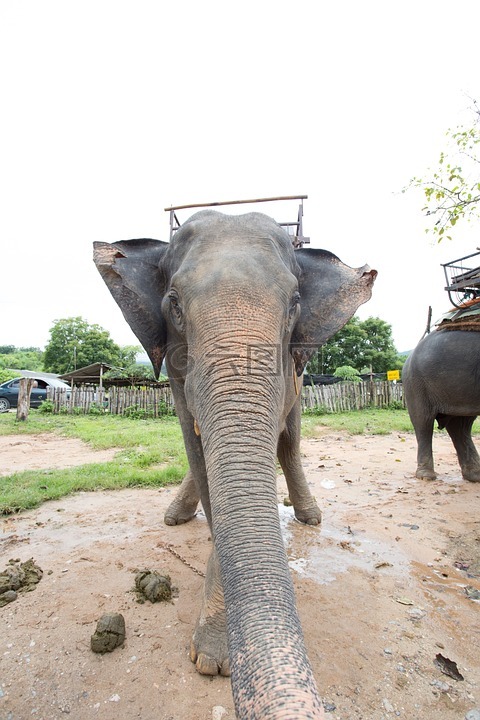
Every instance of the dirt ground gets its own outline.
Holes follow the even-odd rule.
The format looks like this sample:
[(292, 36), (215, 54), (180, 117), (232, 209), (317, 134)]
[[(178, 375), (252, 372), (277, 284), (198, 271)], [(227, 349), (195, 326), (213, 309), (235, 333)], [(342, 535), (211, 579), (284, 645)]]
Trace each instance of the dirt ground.
[[(293, 520), (292, 509), (283, 505), (287, 489), (281, 476), (278, 485), (279, 507), (308, 650), (329, 720), (389, 720), (397, 717), (412, 720), (455, 720), (480, 707), (480, 605), (474, 594), (480, 589), (480, 486), (462, 481), (450, 441), (441, 435), (434, 442), (439, 479), (430, 483), (414, 479), (416, 445), (413, 434), (351, 437), (327, 431), (318, 439), (303, 441), (304, 463), (313, 492), (325, 515), (321, 529), (303, 526)], [(75, 720), (218, 720), (234, 718), (229, 679), (199, 677), (187, 655), (198, 607), (202, 578), (194, 569), (203, 571), (212, 541), (202, 512), (186, 526), (166, 527), (162, 517), (176, 488), (78, 494), (2, 520), (0, 539), (0, 571), (10, 559), (35, 560), (45, 573), (37, 587), (1, 609), (0, 720), (71, 718)], [(46, 468), (98, 460), (100, 455), (75, 440), (23, 436), (2, 438), (3, 469)], [(146, 568), (167, 571), (179, 593), (172, 603), (139, 604), (133, 591), (135, 571)], [(126, 642), (110, 654), (97, 655), (89, 647), (97, 620), (106, 612), (122, 612), (126, 623)], [(452, 660), (455, 679), (441, 670), (442, 657)]]

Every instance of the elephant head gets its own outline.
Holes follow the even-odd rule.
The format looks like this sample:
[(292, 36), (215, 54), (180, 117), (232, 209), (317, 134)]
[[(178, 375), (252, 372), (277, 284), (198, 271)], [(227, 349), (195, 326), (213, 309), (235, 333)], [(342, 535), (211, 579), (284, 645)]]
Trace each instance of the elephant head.
[(334, 254), (321, 250), (293, 250), (290, 237), (272, 219), (258, 213), (232, 217), (208, 210), (193, 215), (176, 233), (170, 244), (152, 240), (129, 240), (113, 244), (95, 243), (94, 259), (101, 274), (127, 320), (147, 352), (157, 374), (165, 357), (191, 469), (213, 534), (215, 548), (207, 571), (202, 634), (199, 652), (219, 654), (218, 627), (211, 620), (224, 598), (232, 685), (237, 715), (242, 718), (320, 718), (322, 711), (303, 640), (278, 519), (275, 461), (279, 437), (294, 406), (299, 405), (299, 389), (304, 366), (315, 350), (345, 324), (360, 304), (369, 299), (377, 271), (347, 268)]

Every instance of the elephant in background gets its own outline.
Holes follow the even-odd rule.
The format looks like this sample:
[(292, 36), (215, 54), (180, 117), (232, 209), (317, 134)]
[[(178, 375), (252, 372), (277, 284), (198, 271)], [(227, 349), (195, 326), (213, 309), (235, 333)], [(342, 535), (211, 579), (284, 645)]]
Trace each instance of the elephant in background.
[(418, 448), (416, 478), (436, 479), (432, 449), (432, 438), (435, 419), (441, 429), (446, 429), (454, 445), (464, 479), (473, 482), (480, 482), (480, 459), (471, 437), (472, 424), (480, 411), (480, 333), (476, 331), (459, 330), (452, 328), (444, 329), (440, 327), (423, 338), (406, 360), (402, 373), (402, 379), (407, 407), (416, 435)]
[(320, 512), (308, 488), (300, 463), (300, 390), (304, 366), (315, 350), (346, 323), (360, 305), (369, 299), (376, 272), (366, 266), (355, 270), (343, 264), (334, 254), (321, 250), (294, 250), (289, 236), (274, 220), (258, 212), (234, 217), (209, 210), (198, 212), (180, 227), (169, 244), (147, 238), (113, 243), (95, 243), (93, 260), (111, 292), (151, 360), (158, 377), (164, 357), (191, 467), (168, 514), (172, 524), (190, 519), (200, 498), (213, 534), (213, 549), (207, 565), (202, 607), (192, 642), (191, 657), (200, 673), (230, 675), (237, 717), (247, 719), (320, 718), (324, 715), (302, 635), (279, 522), (276, 487), (276, 455), (282, 464), (297, 517), (307, 523), (320, 523)]

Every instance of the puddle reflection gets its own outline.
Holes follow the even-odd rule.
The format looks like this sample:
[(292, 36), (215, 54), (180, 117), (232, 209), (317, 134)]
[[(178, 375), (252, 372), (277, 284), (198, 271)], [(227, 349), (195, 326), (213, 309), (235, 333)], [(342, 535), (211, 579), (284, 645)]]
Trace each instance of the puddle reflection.
[(338, 575), (346, 572), (352, 568), (370, 572), (380, 568), (385, 573), (397, 573), (400, 566), (407, 570), (409, 566), (407, 558), (399, 551), (398, 547), (375, 538), (370, 538), (363, 533), (354, 532), (348, 527), (336, 527), (324, 517), (320, 528), (303, 525), (294, 519), (293, 508), (278, 504), (282, 534), (286, 548), (289, 566), (294, 571), (320, 584), (326, 584), (335, 581)]

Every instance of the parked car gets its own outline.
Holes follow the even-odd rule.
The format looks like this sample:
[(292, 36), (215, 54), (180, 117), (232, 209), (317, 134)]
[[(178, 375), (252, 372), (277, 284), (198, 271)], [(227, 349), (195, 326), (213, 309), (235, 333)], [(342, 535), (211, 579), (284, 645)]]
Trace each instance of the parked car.
[[(55, 378), (33, 377), (34, 385), (32, 388), (30, 398), (30, 408), (37, 408), (47, 398), (47, 387), (62, 388), (70, 391), (70, 387), (67, 383)], [(20, 382), (21, 378), (16, 378), (0, 384), (0, 412), (5, 412), (12, 408), (16, 408), (18, 403), (18, 398)]]

